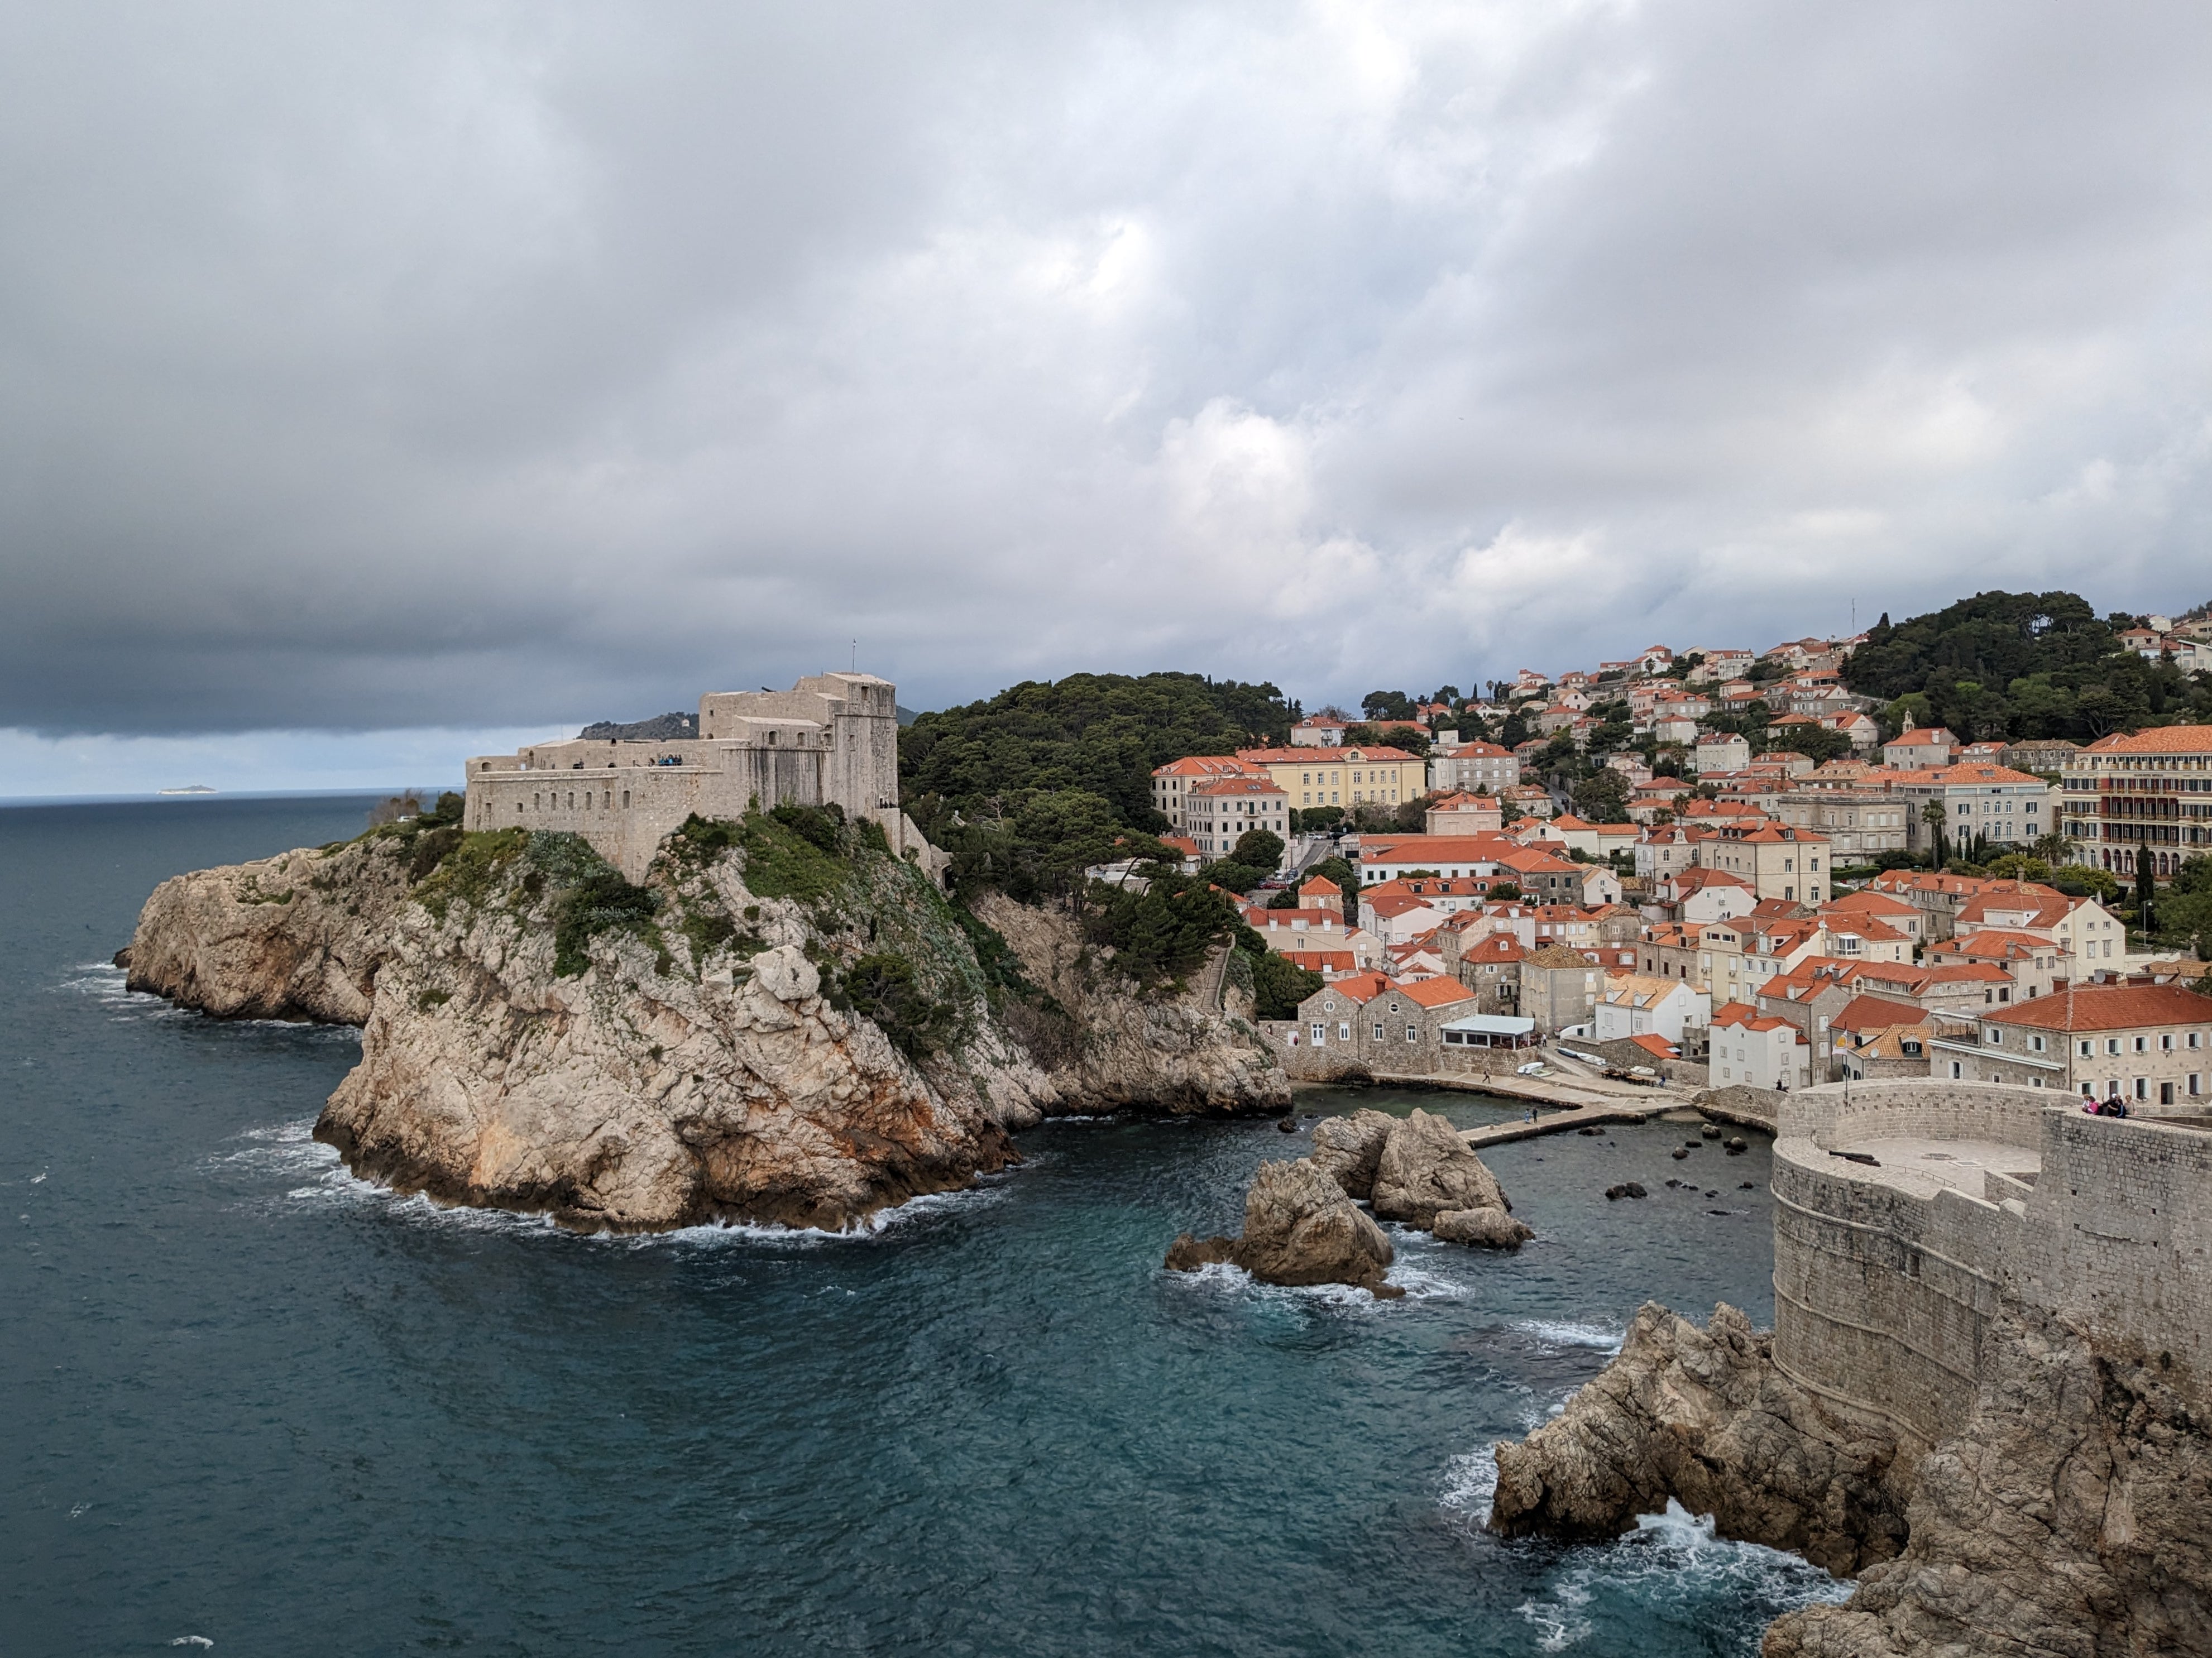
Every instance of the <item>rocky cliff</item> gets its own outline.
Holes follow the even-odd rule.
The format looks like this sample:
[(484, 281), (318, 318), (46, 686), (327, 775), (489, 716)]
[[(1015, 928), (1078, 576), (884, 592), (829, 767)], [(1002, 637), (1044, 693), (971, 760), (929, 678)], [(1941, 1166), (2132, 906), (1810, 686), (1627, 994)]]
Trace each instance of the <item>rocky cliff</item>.
[[(1022, 975), (1018, 957), (863, 826), (805, 811), (691, 827), (665, 842), (643, 887), (629, 887), (577, 837), (410, 823), (335, 846), (178, 878), (155, 890), (127, 952), (131, 985), (224, 1017), (297, 1017), (361, 1024), (363, 1059), (329, 1101), (316, 1129), (359, 1174), (448, 1201), (546, 1212), (580, 1228), (652, 1230), (716, 1219), (843, 1227), (912, 1195), (958, 1187), (1017, 1158), (1008, 1133), (1051, 1113), (1139, 1106), (1227, 1113), (1279, 1110), (1287, 1086), (1235, 1015), (1145, 997), (1101, 963), (1085, 967), (1073, 1013)], [(1041, 940), (1074, 932), (1073, 924), (1008, 906), (1004, 919)]]
[[(1011, 1022), (1048, 1068), (1054, 1098), (1046, 1111), (1132, 1108), (1175, 1114), (1222, 1114), (1289, 1108), (1289, 1078), (1256, 1025), (1251, 989), (1233, 971), (1234, 963), (1212, 962), (1188, 989), (1142, 997), (1115, 970), (1110, 955), (1088, 946), (1073, 919), (1063, 911), (1024, 906), (995, 893), (979, 898), (975, 912), (1012, 947), (1029, 982), (1041, 988), (1066, 1018), (1059, 1029), (1041, 1029), (1034, 1002), (1015, 1006)], [(1218, 976), (1221, 987), (1218, 1004), (1210, 988)]]
[(1792, 1550), (1859, 1583), (1848, 1602), (1794, 1612), (1769, 1629), (1762, 1649), (1771, 1658), (1958, 1658), (1991, 1653), (2096, 1658), (2212, 1651), (2212, 1434), (2188, 1403), (2168, 1356), (2106, 1352), (2063, 1322), (2012, 1313), (1993, 1326), (1994, 1362), (1964, 1429), (1923, 1455), (1913, 1456), (1877, 1417), (1831, 1406), (1787, 1379), (1741, 1312), (1722, 1306), (1705, 1330), (1654, 1305), (1640, 1311), (1619, 1357), (1554, 1420), (1519, 1445), (1500, 1445), (1494, 1527), (1575, 1537), (1614, 1535), (1671, 1497), (1715, 1519), (1722, 1534)]

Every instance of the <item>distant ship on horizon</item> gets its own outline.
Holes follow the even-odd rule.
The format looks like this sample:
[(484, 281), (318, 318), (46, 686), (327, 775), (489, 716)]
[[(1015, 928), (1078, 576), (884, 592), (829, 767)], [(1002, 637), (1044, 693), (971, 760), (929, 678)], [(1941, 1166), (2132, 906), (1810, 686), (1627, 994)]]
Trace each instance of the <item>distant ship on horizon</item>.
[(210, 786), (197, 785), (163, 788), (157, 791), (158, 795), (167, 797), (182, 796), (212, 795), (219, 792)]

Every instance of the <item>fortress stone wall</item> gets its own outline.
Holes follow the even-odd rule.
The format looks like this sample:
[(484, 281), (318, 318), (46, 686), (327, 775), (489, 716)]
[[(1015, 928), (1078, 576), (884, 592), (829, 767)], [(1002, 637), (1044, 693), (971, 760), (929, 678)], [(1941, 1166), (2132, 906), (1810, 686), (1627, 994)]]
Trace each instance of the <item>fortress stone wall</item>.
[(1886, 1416), (1926, 1448), (1963, 1424), (1981, 1380), (1990, 1324), (2008, 1302), (2060, 1315), (2113, 1349), (2166, 1357), (2176, 1387), (2201, 1400), (2212, 1371), (2212, 1133), (2166, 1122), (2092, 1117), (2044, 1090), (1929, 1079), (1833, 1085), (1795, 1093), (1784, 1101), (1774, 1163), (1776, 1363), (1812, 1390)]
[(580, 834), (633, 882), (642, 878), (661, 840), (691, 816), (729, 819), (781, 804), (841, 806), (850, 817), (873, 819), (882, 827), (892, 850), (940, 876), (945, 856), (927, 843), (899, 808), (896, 687), (870, 674), (832, 673), (800, 680), (790, 692), (710, 693), (701, 699), (698, 738), (646, 741), (578, 738), (527, 746), (513, 755), (473, 756), (468, 761), (465, 826), (473, 831), (514, 827)]

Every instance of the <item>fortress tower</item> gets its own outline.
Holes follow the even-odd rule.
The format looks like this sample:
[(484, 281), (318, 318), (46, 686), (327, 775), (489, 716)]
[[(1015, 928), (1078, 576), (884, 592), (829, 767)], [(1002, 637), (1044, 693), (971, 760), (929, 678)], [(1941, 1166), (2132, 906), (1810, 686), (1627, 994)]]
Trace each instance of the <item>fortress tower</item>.
[(472, 830), (512, 828), (570, 831), (582, 836), (633, 881), (641, 880), (661, 840), (690, 816), (731, 819), (780, 804), (837, 805), (852, 818), (872, 818), (882, 827), (891, 849), (939, 876), (945, 860), (899, 809), (896, 686), (863, 673), (832, 672), (802, 679), (788, 692), (713, 692), (701, 698), (697, 738), (650, 741), (578, 738), (527, 746), (512, 755), (471, 757), (467, 762), (465, 827)]

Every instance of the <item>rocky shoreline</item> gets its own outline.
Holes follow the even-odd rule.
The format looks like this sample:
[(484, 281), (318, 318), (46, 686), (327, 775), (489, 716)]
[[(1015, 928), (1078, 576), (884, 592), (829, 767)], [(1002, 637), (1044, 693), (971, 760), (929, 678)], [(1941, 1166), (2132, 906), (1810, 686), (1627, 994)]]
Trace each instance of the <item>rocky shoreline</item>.
[(628, 886), (576, 837), (410, 825), (166, 881), (147, 901), (125, 960), (129, 986), (222, 1017), (292, 1018), (359, 1025), (363, 1057), (326, 1104), (315, 1129), (358, 1175), (445, 1202), (543, 1213), (580, 1230), (659, 1230), (714, 1220), (844, 1229), (913, 1196), (957, 1188), (1019, 1159), (1010, 1134), (1048, 1115), (1120, 1108), (1176, 1114), (1273, 1114), (1288, 1105), (1288, 1084), (1232, 991), (1214, 1008), (1196, 993), (1146, 993), (1087, 949), (1072, 917), (994, 901), (981, 936), (999, 950), (987, 969), (971, 929), (921, 872), (854, 827), (823, 830), (824, 817), (804, 823), (814, 841), (763, 817), (668, 839), (641, 888)]
[(1569, 1400), (1562, 1415), (1522, 1442), (1496, 1447), (1498, 1475), (1490, 1524), (1499, 1533), (1592, 1540), (1620, 1535), (1670, 1498), (1715, 1520), (1717, 1534), (1790, 1551), (1858, 1584), (1848, 1601), (1791, 1612), (1770, 1627), (1761, 1648), (1767, 1658), (1960, 1658), (1992, 1653), (2069, 1658), (2212, 1652), (2212, 1570), (2200, 1545), (2212, 1534), (2212, 1439), (2155, 1356), (2107, 1351), (2063, 1321), (2014, 1311), (2001, 1324), (1992, 1372), (1962, 1430), (1930, 1448), (1913, 1444), (1878, 1416), (1819, 1397), (1776, 1366), (1769, 1338), (1723, 1303), (1703, 1328), (1653, 1303), (1640, 1310), (1616, 1359)]

